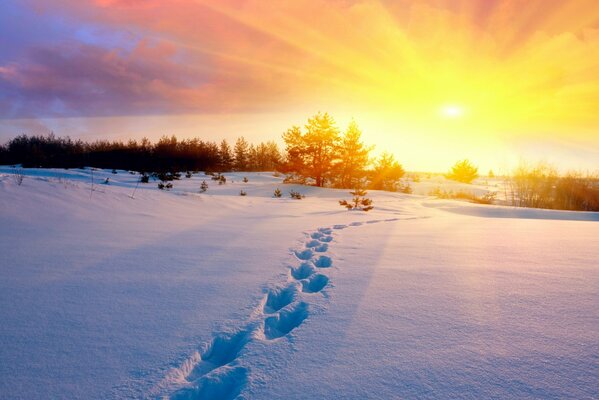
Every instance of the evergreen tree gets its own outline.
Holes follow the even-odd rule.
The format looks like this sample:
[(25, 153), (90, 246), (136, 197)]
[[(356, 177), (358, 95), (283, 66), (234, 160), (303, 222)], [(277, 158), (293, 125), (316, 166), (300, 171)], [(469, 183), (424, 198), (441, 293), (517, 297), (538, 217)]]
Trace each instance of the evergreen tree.
[(249, 149), (249, 145), (243, 136), (238, 138), (235, 145), (234, 149), (235, 161), (235, 169), (238, 171), (246, 171), (248, 168)]
[(304, 176), (306, 168), (304, 158), (306, 145), (301, 130), (299, 126), (293, 126), (286, 131), (283, 135), (283, 139), (285, 143), (286, 158), (286, 162), (283, 169), (283, 172)]
[(353, 197), (351, 201), (344, 200), (340, 200), (339, 203), (341, 206), (345, 207), (349, 210), (361, 210), (366, 212), (372, 210), (374, 207), (371, 199), (364, 197), (368, 194), (365, 190), (361, 189), (356, 189), (350, 193)]
[(205, 181), (203, 181), (200, 187), (200, 192), (203, 193), (207, 191), (208, 189), (208, 183)]
[(449, 179), (464, 183), (470, 183), (478, 177), (478, 168), (473, 165), (469, 160), (465, 159), (460, 161), (456, 162), (449, 173), (445, 176)]
[(335, 167), (337, 178), (337, 187), (344, 188), (350, 188), (359, 186), (360, 181), (366, 174), (365, 170), (369, 162), (369, 153), (373, 147), (366, 147), (361, 140), (361, 132), (355, 121), (352, 121), (349, 126), (342, 139), (339, 148), (339, 161)]
[(394, 158), (392, 154), (385, 152), (379, 157), (371, 174), (371, 189), (381, 190), (396, 191), (398, 181), (404, 176), (405, 172), (403, 168)]
[(327, 113), (319, 113), (308, 119), (306, 126), (306, 132), (304, 139), (306, 145), (305, 152), (307, 175), (315, 179), (315, 185), (319, 187), (324, 186), (325, 182), (330, 176), (334, 161), (339, 140), (339, 131), (332, 117)]
[(219, 166), (222, 171), (230, 171), (233, 166), (234, 157), (231, 148), (226, 140), (222, 140), (219, 147), (219, 155), (220, 161)]

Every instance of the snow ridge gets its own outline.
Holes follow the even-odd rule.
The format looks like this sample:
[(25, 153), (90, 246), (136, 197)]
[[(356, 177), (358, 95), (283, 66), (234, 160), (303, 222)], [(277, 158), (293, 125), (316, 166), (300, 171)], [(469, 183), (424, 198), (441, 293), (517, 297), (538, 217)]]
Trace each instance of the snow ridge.
[[(244, 327), (232, 332), (216, 333), (210, 342), (203, 345), (203, 350), (196, 352), (179, 367), (169, 371), (164, 379), (150, 391), (150, 396), (174, 400), (234, 399), (242, 392), (250, 378), (250, 370), (238, 362), (243, 355), (243, 350), (248, 343), (259, 340), (268, 342), (285, 337), (304, 323), (310, 314), (310, 296), (322, 292), (331, 280), (323, 271), (333, 266), (333, 259), (325, 254), (334, 238), (333, 231), (362, 225), (362, 222), (355, 222), (348, 225), (336, 225), (320, 228), (308, 234), (303, 248), (292, 252), (300, 265), (289, 267), (287, 283), (269, 289), (248, 323)], [(366, 223), (399, 221), (399, 217), (385, 220), (371, 220)]]

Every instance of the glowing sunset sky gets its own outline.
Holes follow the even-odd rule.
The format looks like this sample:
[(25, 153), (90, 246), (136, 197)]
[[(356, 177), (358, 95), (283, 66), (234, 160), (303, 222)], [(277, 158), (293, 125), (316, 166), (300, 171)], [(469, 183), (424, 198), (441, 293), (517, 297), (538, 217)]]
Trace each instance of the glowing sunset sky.
[(485, 170), (512, 167), (521, 156), (531, 160), (545, 159), (563, 168), (599, 169), (599, 8), (596, 0), (329, 0), (260, 1), (256, 0), (5, 0), (0, 3), (0, 138), (2, 142), (20, 133), (43, 133), (53, 129), (57, 135), (92, 138), (158, 137), (164, 134), (231, 140), (243, 134), (251, 141), (279, 140), (283, 131), (318, 111), (329, 111), (343, 128), (353, 116), (363, 130), (365, 141), (376, 144), (377, 151), (391, 150), (409, 170), (446, 170), (456, 159), (468, 157)]

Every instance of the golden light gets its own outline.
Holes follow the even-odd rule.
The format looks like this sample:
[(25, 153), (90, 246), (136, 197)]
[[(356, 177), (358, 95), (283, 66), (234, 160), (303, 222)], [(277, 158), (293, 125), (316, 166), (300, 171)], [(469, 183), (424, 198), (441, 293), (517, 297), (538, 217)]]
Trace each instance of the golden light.
[(446, 118), (458, 118), (463, 116), (465, 111), (463, 107), (456, 105), (446, 105), (441, 107), (440, 112), (441, 115)]

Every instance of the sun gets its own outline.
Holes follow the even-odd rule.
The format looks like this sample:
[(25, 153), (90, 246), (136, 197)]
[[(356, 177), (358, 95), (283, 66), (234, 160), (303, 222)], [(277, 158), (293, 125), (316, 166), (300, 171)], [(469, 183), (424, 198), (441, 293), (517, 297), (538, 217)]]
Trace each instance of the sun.
[(446, 118), (452, 118), (452, 119), (461, 117), (464, 115), (465, 111), (463, 107), (458, 105), (453, 104), (455, 105), (445, 105), (440, 108), (440, 115)]

